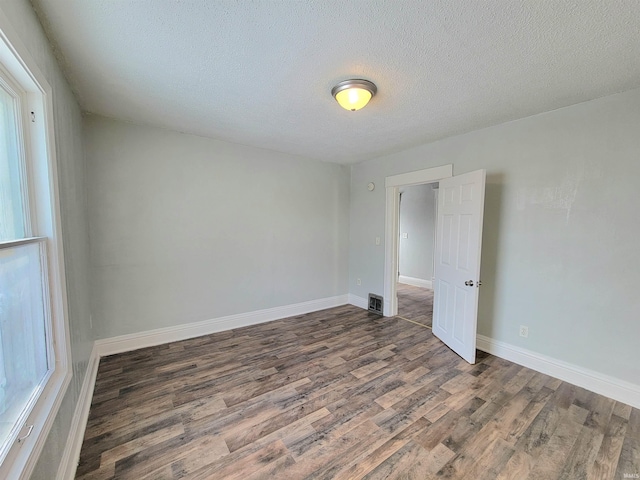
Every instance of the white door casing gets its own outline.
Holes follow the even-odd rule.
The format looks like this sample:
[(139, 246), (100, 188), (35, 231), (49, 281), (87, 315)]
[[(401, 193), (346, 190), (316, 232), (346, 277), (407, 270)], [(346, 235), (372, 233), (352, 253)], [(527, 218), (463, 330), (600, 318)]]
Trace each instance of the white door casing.
[(475, 363), (477, 319), (480, 275), (481, 248), (485, 184), (486, 173), (484, 169), (440, 180), (438, 199), (437, 232), (434, 296), (433, 333), (454, 351), (471, 364)]
[(386, 194), (385, 239), (384, 291), (384, 316), (390, 317), (398, 314), (396, 284), (398, 279), (399, 219), (399, 187), (436, 182), (452, 176), (453, 170), (452, 163), (427, 169), (390, 176), (385, 179)]

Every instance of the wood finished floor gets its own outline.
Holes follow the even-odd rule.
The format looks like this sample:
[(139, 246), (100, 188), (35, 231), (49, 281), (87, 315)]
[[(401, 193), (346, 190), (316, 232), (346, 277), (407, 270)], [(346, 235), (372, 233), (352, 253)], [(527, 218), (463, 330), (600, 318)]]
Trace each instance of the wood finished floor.
[(310, 314), (103, 358), (100, 365), (77, 476), (82, 479), (304, 479), (538, 479), (621, 479), (640, 472), (640, 410), (481, 352), (476, 365), (469, 365), (433, 337), (431, 330), (397, 318), (383, 318), (349, 305)]
[(423, 288), (405, 284), (399, 283), (397, 285), (398, 309), (398, 315), (402, 317), (429, 327), (433, 326), (432, 325), (433, 305), (434, 293), (432, 289)]

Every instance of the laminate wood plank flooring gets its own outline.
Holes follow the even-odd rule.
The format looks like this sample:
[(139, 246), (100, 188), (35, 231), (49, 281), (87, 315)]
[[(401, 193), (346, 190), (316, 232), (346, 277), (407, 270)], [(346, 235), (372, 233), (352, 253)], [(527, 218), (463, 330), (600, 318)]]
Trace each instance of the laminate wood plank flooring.
[(467, 364), (432, 335), (431, 330), (398, 318), (383, 318), (352, 306), (341, 307), (102, 358), (76, 477), (80, 479), (367, 479), (624, 479), (640, 473), (640, 410), (479, 351), (477, 365)]
[(398, 311), (398, 316), (418, 323), (431, 328), (432, 324), (434, 293), (432, 289), (418, 287), (401, 283), (397, 283)]

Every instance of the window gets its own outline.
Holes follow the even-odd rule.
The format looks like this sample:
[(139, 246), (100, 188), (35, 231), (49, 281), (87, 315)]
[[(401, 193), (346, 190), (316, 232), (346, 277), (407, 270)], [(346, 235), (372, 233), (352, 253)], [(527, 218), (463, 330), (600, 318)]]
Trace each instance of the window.
[(30, 476), (70, 379), (67, 325), (65, 314), (66, 300), (64, 285), (64, 273), (58, 213), (55, 163), (51, 120), (45, 115), (51, 112), (51, 90), (4, 16), (0, 13), (0, 478), (22, 478)]

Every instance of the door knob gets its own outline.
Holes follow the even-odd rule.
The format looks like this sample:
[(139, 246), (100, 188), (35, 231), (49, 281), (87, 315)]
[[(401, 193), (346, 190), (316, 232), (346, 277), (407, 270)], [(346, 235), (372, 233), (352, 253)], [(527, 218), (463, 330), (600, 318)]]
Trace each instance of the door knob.
[(465, 285), (468, 286), (473, 286), (474, 284), (473, 280), (469, 280), (465, 282)]

